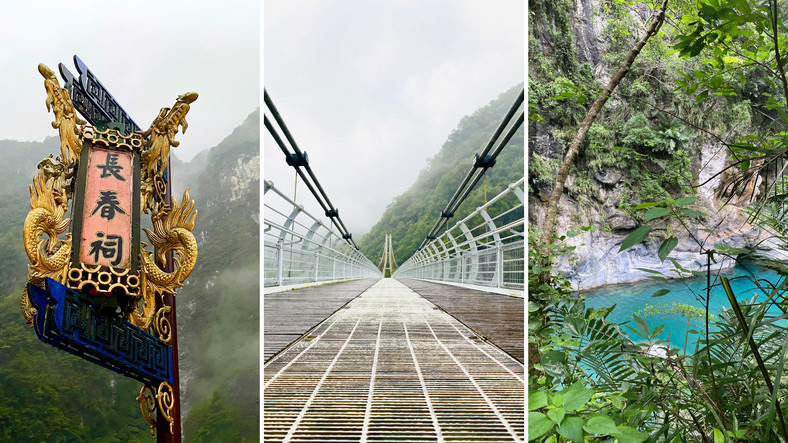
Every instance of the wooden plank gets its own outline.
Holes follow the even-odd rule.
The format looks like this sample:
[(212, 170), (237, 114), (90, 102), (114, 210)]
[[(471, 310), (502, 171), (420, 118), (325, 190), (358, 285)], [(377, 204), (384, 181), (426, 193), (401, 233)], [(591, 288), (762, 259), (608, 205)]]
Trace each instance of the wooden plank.
[(523, 298), (484, 292), (451, 285), (404, 278), (398, 280), (454, 317), (474, 331), (476, 334), (493, 343), (508, 353), (520, 362), (524, 362), (524, 307), (525, 303)]
[(264, 295), (264, 361), (268, 361), (272, 357), (343, 306), (378, 281), (376, 277), (345, 282), (321, 285)]

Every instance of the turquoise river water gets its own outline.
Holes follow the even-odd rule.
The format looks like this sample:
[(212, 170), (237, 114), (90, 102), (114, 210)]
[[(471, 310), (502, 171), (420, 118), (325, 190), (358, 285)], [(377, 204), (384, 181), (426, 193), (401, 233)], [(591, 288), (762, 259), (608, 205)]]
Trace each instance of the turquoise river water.
[[(707, 281), (705, 275), (686, 279), (670, 279), (666, 281), (651, 280), (631, 284), (613, 285), (582, 292), (586, 297), (586, 307), (605, 308), (615, 304), (617, 306), (608, 317), (610, 321), (621, 323), (630, 320), (630, 326), (637, 329), (631, 316), (649, 305), (670, 305), (676, 302), (704, 308)], [(751, 280), (742, 277), (755, 275), (757, 279), (765, 279), (775, 285), (781, 277), (776, 272), (751, 265), (741, 266), (719, 273), (728, 277), (731, 281), (731, 285), (739, 301), (749, 300), (755, 295), (759, 301), (765, 301), (767, 297)], [(660, 324), (664, 324), (666, 329), (657, 337), (666, 341), (670, 337), (670, 347), (683, 347), (686, 339), (687, 320), (676, 315), (667, 316), (661, 315), (652, 317), (644, 317), (651, 329)], [(712, 266), (712, 288), (709, 313), (716, 314), (723, 308), (731, 308), (728, 300), (718, 278)], [(699, 335), (690, 332), (690, 340), (687, 347), (687, 353), (693, 353)], [(706, 320), (702, 319), (691, 323), (690, 329), (702, 330)], [(670, 292), (660, 297), (651, 297), (659, 289), (669, 289)], [(644, 341), (626, 328), (622, 328), (634, 341)]]

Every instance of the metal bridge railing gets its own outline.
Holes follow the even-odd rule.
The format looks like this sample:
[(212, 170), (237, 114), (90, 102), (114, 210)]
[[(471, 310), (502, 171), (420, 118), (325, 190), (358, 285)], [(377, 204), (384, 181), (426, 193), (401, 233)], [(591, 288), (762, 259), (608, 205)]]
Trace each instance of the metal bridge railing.
[(275, 188), (272, 182), (265, 180), (264, 185), (264, 204), (265, 208), (264, 229), (264, 287), (269, 287), (370, 277), (381, 277), (380, 272), (375, 265), (343, 238), (340, 234), (306, 211), (281, 192)]
[(498, 288), (519, 291), (524, 290), (525, 263), (524, 178), (513, 184), (482, 206), (441, 234), (412, 256), (394, 273), (394, 277), (412, 278)]

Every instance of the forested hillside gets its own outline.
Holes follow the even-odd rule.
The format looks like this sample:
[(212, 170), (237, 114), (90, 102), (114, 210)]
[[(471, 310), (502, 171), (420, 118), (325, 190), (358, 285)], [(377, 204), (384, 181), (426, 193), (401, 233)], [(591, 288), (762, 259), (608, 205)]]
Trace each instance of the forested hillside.
[[(194, 232), (199, 244), (199, 255), (195, 270), (177, 296), (177, 305), (182, 398), (185, 441), (255, 441), (259, 439), (258, 355), (259, 265), (258, 235), (259, 229), (259, 111), (255, 111), (247, 120), (220, 144), (186, 164), (177, 160), (177, 148), (173, 153), (174, 195), (179, 199), (185, 186), (189, 186), (198, 212)], [(26, 326), (19, 307), (21, 291), (26, 279), (27, 258), (22, 243), (22, 224), (30, 208), (29, 186), (39, 161), (47, 155), (59, 153), (59, 139), (49, 138), (42, 143), (0, 140), (0, 271), (0, 441), (151, 441), (149, 426), (142, 417), (136, 400), (141, 384), (40, 342), (33, 330)]]
[[(474, 154), (480, 152), (503, 118), (523, 85), (519, 84), (505, 91), (487, 105), (474, 111), (460, 121), (456, 129), (452, 131), (438, 153), (429, 160), (410, 189), (398, 196), (388, 205), (381, 218), (358, 242), (361, 251), (374, 262), (378, 262), (383, 252), (385, 234), (392, 234), (395, 260), (401, 264), (415, 252), (473, 164)], [(487, 198), (492, 198), (510, 184), (523, 177), (524, 165), (524, 139), (522, 131), (518, 131), (498, 157), (495, 166), (487, 171)], [(451, 218), (451, 223), (458, 221), (484, 203), (483, 181), (481, 181)]]

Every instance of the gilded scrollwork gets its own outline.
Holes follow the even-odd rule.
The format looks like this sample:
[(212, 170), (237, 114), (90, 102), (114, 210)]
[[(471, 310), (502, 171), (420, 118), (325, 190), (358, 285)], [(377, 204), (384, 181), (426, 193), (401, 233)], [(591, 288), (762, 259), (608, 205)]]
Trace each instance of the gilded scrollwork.
[(170, 343), (172, 339), (172, 332), (170, 323), (166, 315), (167, 313), (171, 312), (171, 306), (165, 305), (156, 312), (156, 316), (155, 325), (157, 334), (160, 340), (164, 343)]
[(172, 410), (174, 406), (174, 394), (172, 386), (168, 382), (164, 381), (159, 386), (156, 398), (158, 402), (159, 412), (162, 416), (170, 425), (170, 433), (174, 433), (174, 420), (172, 414)]
[(55, 73), (43, 63), (38, 65), (38, 70), (45, 79), (44, 85), (47, 92), (46, 103), (47, 110), (54, 113), (55, 119), (52, 123), (52, 127), (59, 130), (61, 145), (61, 161), (66, 164), (72, 165), (79, 159), (82, 143), (79, 137), (82, 131), (81, 125), (85, 125), (87, 122), (79, 118), (67, 90), (61, 87)]
[(26, 284), (22, 292), (21, 301), (21, 311), (26, 323), (32, 327), (35, 314), (36, 314), (37, 310), (32, 304), (31, 300), (30, 300), (27, 286)]
[(153, 389), (146, 385), (144, 383), (136, 400), (138, 401), (143, 418), (151, 425), (150, 431), (152, 436), (155, 435), (154, 431), (156, 426), (156, 422), (153, 416), (156, 406), (156, 398), (154, 395)]

